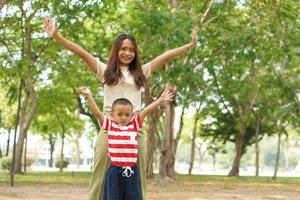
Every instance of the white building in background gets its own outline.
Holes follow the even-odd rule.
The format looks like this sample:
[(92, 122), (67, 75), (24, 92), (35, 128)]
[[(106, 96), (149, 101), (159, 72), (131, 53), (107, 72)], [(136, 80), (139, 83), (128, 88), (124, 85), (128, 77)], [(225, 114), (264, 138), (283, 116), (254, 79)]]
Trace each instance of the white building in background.
[[(37, 171), (56, 171), (58, 170), (55, 166), (56, 161), (60, 160), (61, 148), (61, 139), (59, 138), (56, 140), (53, 155), (53, 168), (49, 168), (50, 156), (50, 146), (48, 141), (44, 139), (39, 135), (28, 134), (27, 149), (27, 157), (33, 159), (34, 163), (30, 167), (28, 170)], [(94, 140), (93, 142), (88, 141), (87, 137), (83, 135), (83, 136), (79, 138), (79, 160), (78, 165), (76, 161), (77, 151), (75, 147), (76, 146), (72, 141), (71, 143), (70, 137), (67, 136), (64, 141), (64, 158), (70, 162), (66, 170), (83, 171), (90, 171), (92, 166), (93, 158), (93, 148), (90, 143), (94, 144)], [(7, 139), (7, 133), (1, 131), (0, 138), (0, 147), (3, 153), (5, 152)], [(13, 134), (11, 134), (10, 141), (10, 148), (12, 150), (13, 138)], [(9, 156), (12, 151), (10, 150)]]
[[(64, 171), (91, 171), (93, 159), (93, 145), (96, 141), (88, 141), (85, 132), (81, 138), (79, 138), (79, 147), (80, 157), (79, 164), (75, 163), (76, 151), (74, 143), (70, 141), (70, 137), (65, 137), (64, 156), (69, 162), (69, 167)], [(28, 169), (34, 171), (59, 171), (55, 166), (49, 169), (50, 151), (50, 144), (39, 135), (28, 134), (28, 145), (27, 156), (33, 158), (36, 162)], [(200, 164), (199, 157), (199, 153), (197, 150), (194, 166), (192, 173), (195, 174), (210, 174), (227, 175), (230, 169), (231, 161), (227, 160), (233, 159), (227, 155), (218, 154), (218, 160), (222, 159), (229, 162), (229, 167), (225, 167), (217, 163), (215, 170), (212, 164), (211, 156), (207, 155), (203, 156), (205, 157)], [(294, 143), (284, 145), (281, 151), (285, 152), (285, 158), (294, 158), (289, 162), (287, 162), (287, 166), (281, 167), (278, 172), (278, 176), (289, 176), (300, 177), (300, 148), (299, 144), (294, 142)], [(267, 166), (263, 166), (263, 161), (264, 155), (269, 152), (273, 153), (276, 148), (277, 137), (266, 137), (260, 142), (261, 152), (261, 165), (260, 176), (273, 176), (274, 172), (274, 167)], [(175, 167), (176, 173), (188, 174), (190, 149), (191, 145), (188, 143), (182, 143), (182, 146), (179, 145), (176, 156), (176, 162)], [(250, 146), (246, 154), (241, 162), (240, 175), (252, 176), (255, 175), (255, 169), (253, 165), (243, 164), (243, 160), (245, 160), (253, 157), (255, 151), (254, 146)], [(7, 138), (7, 134), (4, 129), (0, 129), (0, 147), (3, 153), (5, 153)], [(57, 139), (55, 146), (55, 150), (53, 154), (54, 163), (60, 159), (61, 140)], [(227, 144), (227, 149), (231, 152), (233, 152), (233, 144)], [(11, 133), (10, 147), (12, 146), (13, 140), (13, 133)], [(156, 156), (156, 164), (159, 163), (159, 155)], [(157, 172), (158, 166), (157, 164), (155, 173)], [(294, 141), (298, 142), (299, 138)], [(294, 164), (292, 165), (292, 160)]]

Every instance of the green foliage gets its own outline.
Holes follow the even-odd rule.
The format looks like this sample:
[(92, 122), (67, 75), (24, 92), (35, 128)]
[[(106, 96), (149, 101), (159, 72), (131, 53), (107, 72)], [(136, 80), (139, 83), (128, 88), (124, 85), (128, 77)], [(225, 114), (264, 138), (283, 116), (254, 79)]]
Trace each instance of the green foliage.
[(10, 168), (11, 163), (12, 159), (9, 157), (2, 157), (0, 160), (1, 168), (5, 170), (9, 170)]
[[(65, 160), (64, 159), (62, 166), (62, 168), (67, 168), (69, 163), (69, 161)], [(61, 161), (57, 161), (55, 164), (56, 169), (57, 168), (60, 168), (61, 164)]]
[[(33, 1), (24, 5), (20, 2), (9, 1), (6, 9), (1, 9), (0, 36), (0, 75), (1, 95), (0, 108), (3, 117), (2, 122), (6, 128), (12, 127), (15, 115), (19, 79), (24, 79), (27, 84), (32, 79), (39, 98), (39, 105), (31, 131), (41, 135), (45, 138), (62, 133), (62, 125), (68, 134), (83, 131), (84, 123), (77, 117), (78, 105), (76, 90), (79, 86), (85, 85), (91, 88), (96, 97), (97, 104), (101, 106), (103, 102), (101, 93), (103, 89), (101, 84), (94, 74), (88, 70), (84, 63), (47, 37), (41, 28), (43, 16), (50, 15), (58, 21), (60, 33), (84, 48), (105, 63), (109, 55), (113, 40), (118, 34), (126, 32), (135, 36), (138, 42), (142, 63), (147, 63), (167, 50), (189, 43), (193, 25), (201, 25), (198, 47), (179, 57), (171, 60), (154, 73), (148, 82), (155, 97), (160, 92), (166, 83), (174, 83), (177, 87), (176, 106), (190, 108), (202, 104), (201, 116), (202, 126), (198, 136), (208, 138), (212, 144), (230, 142), (234, 143), (239, 133), (244, 132), (242, 154), (254, 143), (254, 133), (257, 117), (261, 118), (259, 141), (266, 135), (273, 135), (288, 127), (297, 128), (300, 124), (299, 96), (300, 50), (300, 6), (298, 1), (230, 1), (215, 1), (204, 23), (199, 23), (208, 5), (208, 1), (178, 1), (176, 6), (172, 7), (165, 1), (160, 0), (148, 1), (79, 1), (66, 3), (62, 1), (53, 1)], [(190, 142), (190, 137), (183, 133), (183, 142)], [(89, 111), (86, 103), (82, 101), (83, 110)], [(251, 100), (255, 102), (250, 110)], [(93, 127), (98, 127), (96, 122)], [(190, 126), (189, 122), (184, 126)]]
[[(0, 160), (1, 168), (5, 170), (9, 170), (11, 165), (11, 161), (12, 161), (11, 157), (2, 157)], [(26, 167), (30, 167), (34, 162), (35, 161), (34, 158), (32, 158), (28, 157), (27, 159), (26, 157)]]
[[(28, 172), (27, 171), (26, 176), (22, 175), (15, 175), (15, 179), (16, 183), (29, 185), (36, 184), (69, 184), (71, 185), (76, 184), (81, 185), (88, 186), (91, 174), (90, 172), (74, 172), (76, 173), (68, 172)], [(0, 179), (4, 182), (9, 182), (9, 177), (7, 173), (2, 173), (0, 170)]]

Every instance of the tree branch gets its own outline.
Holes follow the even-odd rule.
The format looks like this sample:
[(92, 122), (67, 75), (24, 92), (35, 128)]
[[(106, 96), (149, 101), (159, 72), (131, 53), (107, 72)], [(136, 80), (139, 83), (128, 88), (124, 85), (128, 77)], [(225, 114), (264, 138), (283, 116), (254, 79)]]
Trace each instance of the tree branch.
[(86, 111), (83, 106), (81, 101), (80, 96), (74, 87), (73, 88), (73, 92), (76, 97), (78, 104), (78, 106), (80, 114), (86, 115), (87, 116), (91, 118), (93, 117), (93, 114)]
[(1, 10), (4, 6), (6, 4), (6, 0), (0, 0), (0, 12)]
[(203, 24), (212, 6), (214, 2), (214, 0), (211, 0), (208, 6), (208, 7), (204, 13), (200, 20), (200, 26)]

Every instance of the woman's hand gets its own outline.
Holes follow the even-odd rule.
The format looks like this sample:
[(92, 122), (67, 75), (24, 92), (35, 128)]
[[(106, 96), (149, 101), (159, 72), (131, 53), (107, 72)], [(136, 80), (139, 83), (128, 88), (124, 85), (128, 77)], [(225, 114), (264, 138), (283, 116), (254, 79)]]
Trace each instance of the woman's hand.
[(49, 37), (53, 38), (57, 35), (58, 31), (57, 25), (55, 21), (49, 17), (45, 17), (43, 23), (43, 30), (47, 33)]
[(198, 33), (200, 30), (201, 29), (197, 26), (195, 26), (192, 32), (192, 41), (191, 42), (193, 46), (196, 46), (197, 45), (198, 37)]

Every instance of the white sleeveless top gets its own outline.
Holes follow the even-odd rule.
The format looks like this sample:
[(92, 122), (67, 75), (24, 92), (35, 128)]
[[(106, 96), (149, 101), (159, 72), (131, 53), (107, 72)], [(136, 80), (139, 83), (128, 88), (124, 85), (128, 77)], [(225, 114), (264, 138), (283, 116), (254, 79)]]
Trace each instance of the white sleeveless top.
[[(143, 88), (138, 89), (134, 81), (133, 77), (126, 66), (120, 66), (121, 71), (123, 75), (123, 79), (122, 77), (117, 84), (118, 85), (109, 86), (105, 84), (104, 85), (104, 103), (103, 110), (109, 112), (111, 111), (111, 108), (113, 101), (119, 98), (125, 98), (129, 100), (133, 105), (133, 111), (135, 112), (141, 110), (141, 98), (142, 90)], [(103, 82), (104, 80), (104, 72), (107, 66), (103, 63), (97, 60), (97, 73), (96, 73), (99, 79)], [(144, 76), (145, 74), (146, 80), (151, 74), (151, 65), (152, 64), (148, 63), (144, 65), (142, 65), (142, 69)]]

